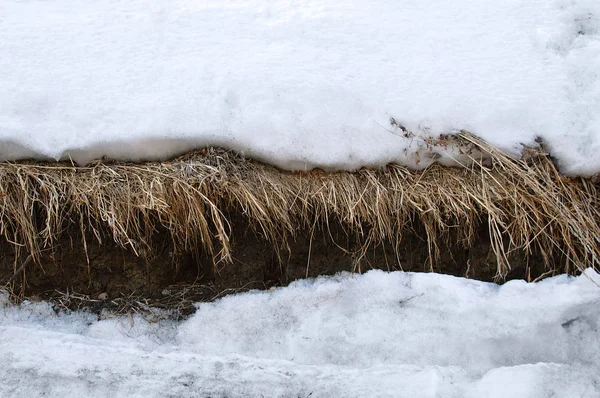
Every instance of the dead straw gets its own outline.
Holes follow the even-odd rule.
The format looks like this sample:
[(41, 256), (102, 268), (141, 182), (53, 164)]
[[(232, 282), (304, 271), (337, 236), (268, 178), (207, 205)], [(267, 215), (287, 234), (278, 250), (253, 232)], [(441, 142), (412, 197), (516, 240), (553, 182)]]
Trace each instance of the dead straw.
[(272, 243), (278, 252), (289, 249), (288, 242), (302, 231), (329, 230), (330, 223), (341, 223), (350, 237), (354, 235), (361, 244), (353, 252), (358, 262), (369, 246), (391, 241), (398, 248), (406, 232), (422, 225), (428, 242), (430, 269), (434, 269), (441, 243), (452, 234), (459, 236), (454, 244), (467, 248), (473, 244), (481, 225), (487, 225), (492, 248), (497, 261), (497, 276), (504, 277), (510, 269), (509, 255), (516, 250), (541, 253), (550, 270), (559, 258), (566, 270), (597, 268), (600, 260), (600, 211), (597, 183), (591, 179), (563, 177), (543, 148), (527, 148), (523, 159), (514, 159), (465, 131), (455, 138), (463, 147), (475, 149), (486, 156), (486, 163), (473, 158), (470, 166), (444, 167), (436, 164), (417, 172), (392, 163), (382, 170), (364, 169), (354, 172), (288, 172), (244, 158), (234, 152), (211, 148), (193, 152), (169, 162), (151, 162), (140, 164), (99, 162), (82, 168), (63, 163), (17, 162), (0, 164), (0, 234), (18, 253), (24, 251), (37, 261), (41, 250), (53, 247), (60, 237), (75, 227), (81, 231), (83, 247), (87, 248), (86, 236), (94, 236), (100, 245), (107, 237), (142, 257), (155, 249), (152, 242), (158, 228), (167, 228), (177, 251), (205, 251), (218, 262), (231, 262), (231, 223), (225, 215), (232, 211), (240, 212), (257, 234)]

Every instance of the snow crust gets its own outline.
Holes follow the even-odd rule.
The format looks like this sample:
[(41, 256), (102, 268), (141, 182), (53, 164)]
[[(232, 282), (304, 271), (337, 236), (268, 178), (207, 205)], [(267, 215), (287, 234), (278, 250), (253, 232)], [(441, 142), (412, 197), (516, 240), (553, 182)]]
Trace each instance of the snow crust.
[(422, 140), (402, 137), (402, 131), (389, 124), (391, 117), (418, 135), (431, 136), (466, 129), (517, 156), (521, 143), (532, 144), (537, 136), (544, 138), (564, 173), (589, 175), (600, 171), (600, 76), (600, 3), (596, 0), (429, 0), (239, 0), (126, 0), (104, 1), (80, 0), (5, 0), (0, 3), (0, 159), (40, 158), (69, 159), (82, 163), (104, 156), (127, 160), (160, 159), (200, 146), (218, 144), (288, 169), (352, 169), (395, 162), (419, 169), (437, 160), (451, 164), (453, 158), (443, 152), (431, 157)]
[(559, 276), (533, 284), (515, 280), (502, 286), (442, 275), (373, 271), (361, 276), (345, 274), (295, 282), (289, 287), (226, 297), (214, 303), (199, 304), (197, 313), (183, 323), (165, 321), (150, 323), (137, 316), (97, 321), (96, 316), (87, 313), (55, 314), (48, 303), (25, 303), (17, 307), (4, 304), (0, 311), (0, 395), (13, 397), (62, 396), (110, 397), (239, 397), (243, 396), (324, 397), (600, 397), (600, 311), (600, 275), (590, 270), (580, 277)]

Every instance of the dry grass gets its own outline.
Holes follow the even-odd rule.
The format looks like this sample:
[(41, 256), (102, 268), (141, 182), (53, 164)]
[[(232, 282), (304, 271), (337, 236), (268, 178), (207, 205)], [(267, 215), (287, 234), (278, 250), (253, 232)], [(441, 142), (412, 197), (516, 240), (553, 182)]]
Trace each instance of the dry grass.
[(516, 250), (541, 253), (550, 268), (560, 258), (566, 271), (598, 266), (600, 251), (600, 207), (597, 182), (590, 179), (568, 178), (560, 175), (550, 158), (541, 148), (527, 150), (523, 159), (516, 161), (464, 131), (456, 139), (466, 148), (474, 149), (486, 155), (485, 165), (475, 159), (469, 167), (445, 167), (434, 165), (422, 171), (413, 171), (397, 165), (389, 165), (383, 170), (364, 169), (357, 172), (283, 172), (273, 167), (245, 159), (232, 152), (216, 149), (196, 151), (167, 163), (128, 164), (100, 162), (84, 167), (70, 165), (26, 162), (0, 164), (0, 234), (23, 255), (30, 254), (36, 262), (41, 251), (53, 247), (59, 237), (75, 227), (82, 231), (84, 248), (90, 231), (101, 244), (107, 230), (113, 240), (143, 257), (153, 250), (152, 239), (158, 225), (168, 228), (176, 250), (205, 250), (218, 262), (231, 260), (231, 227), (225, 214), (230, 210), (241, 211), (255, 230), (281, 251), (301, 231), (328, 230), (329, 222), (339, 222), (361, 242), (355, 253), (359, 261), (367, 246), (388, 241), (402, 245), (402, 235), (421, 224), (426, 232), (432, 270), (441, 240), (458, 233), (457, 244), (468, 248), (475, 241), (479, 225), (488, 225), (492, 247), (497, 259), (497, 275), (502, 278), (510, 269), (509, 254)]

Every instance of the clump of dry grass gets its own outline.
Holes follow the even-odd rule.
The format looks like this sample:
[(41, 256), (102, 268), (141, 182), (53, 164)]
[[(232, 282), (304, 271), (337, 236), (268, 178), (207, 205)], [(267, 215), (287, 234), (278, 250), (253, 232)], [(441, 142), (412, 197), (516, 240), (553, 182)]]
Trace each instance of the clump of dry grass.
[[(464, 132), (451, 139), (486, 156), (484, 162), (474, 158), (469, 166), (453, 167), (431, 166), (419, 172), (391, 164), (383, 170), (363, 169), (356, 172), (285, 172), (264, 164), (245, 159), (233, 152), (210, 148), (191, 153), (167, 163), (155, 162), (136, 164), (99, 162), (82, 168), (63, 163), (49, 164), (26, 162), (0, 164), (0, 234), (19, 251), (25, 251), (37, 262), (40, 251), (52, 247), (62, 235), (75, 226), (81, 230), (84, 248), (90, 231), (101, 244), (107, 230), (114, 241), (142, 256), (153, 250), (152, 239), (158, 226), (167, 228), (177, 250), (204, 250), (218, 262), (231, 260), (231, 226), (225, 214), (231, 210), (240, 211), (256, 231), (281, 251), (301, 231), (328, 230), (329, 223), (338, 222), (361, 242), (355, 253), (358, 261), (368, 246), (388, 241), (401, 246), (403, 235), (418, 224), (424, 227), (429, 247), (431, 270), (435, 264), (439, 243), (453, 232), (459, 233), (456, 243), (467, 248), (474, 243), (479, 226), (485, 222), (497, 261), (497, 275), (502, 278), (510, 269), (509, 254), (515, 250), (538, 251), (549, 264), (561, 257), (566, 271), (598, 266), (600, 251), (600, 211), (597, 182), (590, 179), (563, 177), (542, 148), (529, 148), (522, 159), (515, 160), (468, 133)], [(445, 145), (441, 140), (431, 145)]]

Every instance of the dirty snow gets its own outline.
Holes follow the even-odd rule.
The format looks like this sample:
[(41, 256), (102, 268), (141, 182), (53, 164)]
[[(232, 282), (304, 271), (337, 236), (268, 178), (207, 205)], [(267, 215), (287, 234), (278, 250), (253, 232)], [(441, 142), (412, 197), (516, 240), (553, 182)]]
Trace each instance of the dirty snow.
[(515, 280), (502, 286), (443, 275), (372, 271), (362, 276), (345, 274), (300, 281), (274, 291), (258, 291), (225, 297), (214, 303), (199, 304), (197, 313), (185, 322), (165, 321), (150, 323), (137, 316), (100, 320), (88, 313), (55, 314), (48, 303), (25, 303), (17, 307), (5, 304), (0, 309), (0, 396), (13, 397), (171, 397), (280, 397), (530, 397), (600, 397), (600, 285), (600, 275), (590, 270), (578, 277), (557, 276), (534, 284)]
[(80, 0), (3, 0), (0, 4), (0, 159), (37, 158), (69, 158), (81, 163), (103, 156), (131, 160), (163, 158), (202, 145), (221, 145), (289, 169), (325, 168), (346, 169), (396, 162), (420, 169), (436, 159), (452, 164), (451, 153), (430, 154), (417, 137), (407, 138), (389, 122), (391, 117), (419, 135), (432, 136), (465, 128), (516, 156), (522, 144), (532, 144), (537, 136), (543, 137), (565, 173), (590, 175), (600, 170), (600, 38), (600, 3), (596, 0), (467, 0), (457, 1), (435, 0), (231, 0), (126, 0), (104, 1)]

